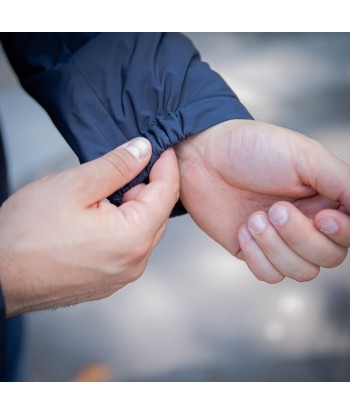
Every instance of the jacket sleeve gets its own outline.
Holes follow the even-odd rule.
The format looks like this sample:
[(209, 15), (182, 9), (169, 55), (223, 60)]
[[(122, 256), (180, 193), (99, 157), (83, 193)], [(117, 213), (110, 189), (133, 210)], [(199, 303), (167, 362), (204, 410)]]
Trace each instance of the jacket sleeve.
[(136, 184), (146, 181), (152, 166), (164, 150), (207, 128), (230, 119), (251, 119), (250, 115), (223, 79), (201, 60), (198, 52), (189, 39), (180, 34), (138, 33), (20, 33), (3, 35), (4, 48), (25, 90), (44, 107), (63, 136), (82, 162), (97, 158), (136, 136), (144, 136), (152, 142), (153, 154), (150, 163), (140, 175), (120, 191), (111, 196), (111, 201), (118, 205), (125, 191)]
[(6, 321), (5, 317), (5, 315), (6, 317), (4, 300), (1, 288), (1, 284), (0, 287), (0, 379), (4, 377), (5, 376), (5, 372), (6, 344)]

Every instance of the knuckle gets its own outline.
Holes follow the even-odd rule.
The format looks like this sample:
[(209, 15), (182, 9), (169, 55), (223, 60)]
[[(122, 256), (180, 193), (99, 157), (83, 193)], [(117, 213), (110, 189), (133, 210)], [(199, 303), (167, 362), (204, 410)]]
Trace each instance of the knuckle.
[(130, 283), (134, 282), (140, 278), (143, 273), (144, 270), (142, 269), (136, 269), (138, 270), (134, 270), (128, 275), (126, 283)]
[(109, 164), (118, 176), (122, 178), (127, 180), (129, 179), (131, 174), (132, 174), (132, 166), (130, 165), (128, 156), (127, 152), (122, 156), (118, 151), (116, 152), (111, 152), (104, 155), (103, 158), (105, 162)]
[(128, 263), (129, 263), (131, 267), (136, 268), (140, 265), (141, 265), (146, 261), (150, 251), (151, 247), (149, 243), (147, 242), (143, 242), (137, 244), (130, 249), (130, 251), (128, 255)]
[[(126, 284), (136, 281), (144, 272), (145, 266), (141, 263), (131, 264), (129, 261), (128, 265), (124, 266), (122, 270), (116, 263), (105, 267), (104, 272), (105, 277), (111, 282), (118, 281), (118, 284), (123, 286)], [(115, 288), (111, 294), (116, 291)]]
[(142, 261), (142, 262), (135, 265), (131, 267), (125, 275), (123, 282), (124, 284), (128, 284), (134, 282), (140, 278), (143, 274), (145, 270), (147, 262), (148, 261)]
[(134, 247), (130, 255), (130, 259), (131, 263), (136, 264), (138, 264), (143, 261), (146, 256), (147, 256), (149, 251), (149, 247), (148, 244), (144, 243), (140, 244), (136, 244), (138, 245)]
[(274, 284), (281, 283), (279, 282), (283, 281), (284, 277), (283, 275), (279, 274), (277, 275), (276, 275), (272, 277), (265, 281), (267, 282), (267, 283), (272, 285)]
[(310, 267), (309, 269), (305, 270), (301, 270), (297, 272), (295, 272), (293, 276), (290, 277), (292, 278), (299, 282), (307, 282), (312, 280), (316, 278), (318, 275), (320, 271), (320, 267), (314, 266), (316, 267)]
[(266, 283), (271, 285), (276, 284), (280, 282), (284, 279), (284, 276), (280, 274), (268, 275), (259, 275), (259, 274), (255, 276), (258, 280)]
[(123, 212), (124, 218), (127, 223), (137, 229), (140, 229), (144, 223), (145, 219), (144, 210), (143, 210), (141, 205), (137, 204), (138, 205), (134, 205), (132, 209), (128, 209)]
[(276, 284), (280, 282), (284, 279), (284, 276), (278, 272), (275, 272), (272, 271), (268, 272), (264, 272), (266, 273), (258, 272), (254, 273), (255, 277), (258, 281), (265, 282), (268, 284)]

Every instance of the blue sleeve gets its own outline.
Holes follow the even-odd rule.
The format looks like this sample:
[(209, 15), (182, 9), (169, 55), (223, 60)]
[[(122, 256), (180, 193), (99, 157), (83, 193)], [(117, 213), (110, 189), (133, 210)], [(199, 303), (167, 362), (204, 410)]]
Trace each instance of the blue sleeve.
[(0, 378), (3, 378), (5, 375), (5, 371), (6, 351), (6, 320), (5, 305), (3, 296), (1, 288), (1, 284), (0, 287)]
[(250, 115), (223, 79), (204, 62), (190, 40), (181, 34), (171, 33), (162, 34), (158, 33), (20, 33), (3, 35), (3, 43), (9, 58), (23, 86), (46, 110), (59, 130), (82, 162), (97, 158), (136, 136), (145, 136), (152, 142), (153, 152), (151, 162), (140, 175), (120, 191), (111, 196), (111, 201), (118, 205), (124, 192), (131, 187), (147, 180), (151, 168), (164, 150), (207, 128), (230, 119), (251, 119)]

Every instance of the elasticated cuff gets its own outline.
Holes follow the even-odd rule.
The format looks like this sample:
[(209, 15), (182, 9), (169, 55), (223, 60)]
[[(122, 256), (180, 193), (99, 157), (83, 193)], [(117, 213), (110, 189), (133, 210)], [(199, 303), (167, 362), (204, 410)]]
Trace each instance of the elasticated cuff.
[(121, 199), (126, 192), (137, 184), (147, 181), (152, 167), (166, 149), (175, 145), (185, 140), (189, 137), (217, 124), (233, 119), (252, 119), (252, 117), (235, 95), (227, 95), (225, 96), (215, 96), (206, 98), (187, 105), (175, 112), (163, 117), (159, 117), (151, 124), (147, 130), (141, 131), (141, 135), (147, 138), (152, 144), (152, 158), (145, 170), (130, 183), (110, 197), (111, 202), (117, 205), (121, 205)]

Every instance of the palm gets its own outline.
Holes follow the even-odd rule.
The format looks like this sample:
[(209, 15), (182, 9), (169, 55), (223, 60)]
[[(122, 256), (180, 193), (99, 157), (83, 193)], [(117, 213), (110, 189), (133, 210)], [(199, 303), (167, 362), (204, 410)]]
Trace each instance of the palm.
[(318, 192), (301, 181), (301, 172), (314, 169), (306, 156), (310, 150), (310, 145), (314, 145), (313, 160), (317, 161), (317, 150), (319, 146), (314, 142), (299, 134), (277, 127), (252, 121), (230, 121), (218, 125), (197, 135), (181, 145), (177, 150), (181, 175), (181, 199), (184, 205), (197, 224), (209, 235), (236, 256), (239, 251), (238, 228), (247, 221), (249, 214), (257, 210), (267, 210), (274, 202), (282, 200), (293, 201), (311, 196)]

